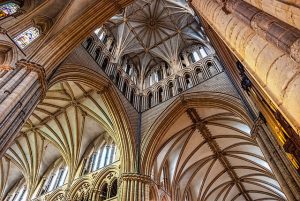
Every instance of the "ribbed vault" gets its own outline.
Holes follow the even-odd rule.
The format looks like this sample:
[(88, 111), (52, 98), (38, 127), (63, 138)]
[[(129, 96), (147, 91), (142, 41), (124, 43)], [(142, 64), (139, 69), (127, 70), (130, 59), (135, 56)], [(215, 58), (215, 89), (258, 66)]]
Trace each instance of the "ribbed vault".
[(162, 60), (168, 63), (174, 67), (178, 66), (178, 57), (183, 48), (189, 47), (194, 44), (204, 44), (208, 45), (208, 40), (201, 29), (192, 9), (190, 8), (185, 0), (179, 0), (175, 1), (169, 0), (140, 0), (127, 7), (122, 14), (114, 16), (104, 26), (111, 31), (116, 41), (116, 57), (120, 59), (123, 55), (127, 55), (132, 58), (138, 70), (142, 75), (146, 72), (154, 65)]
[(112, 119), (112, 115), (107, 106), (107, 102), (102, 97), (102, 92), (98, 91), (77, 82), (67, 81), (56, 84), (49, 89), (43, 101), (39, 104), (23, 127), (20, 136), (15, 140), (13, 145), (8, 149), (0, 164), (0, 176), (1, 180), (0, 187), (0, 192), (5, 198), (12, 187), (16, 185), (18, 181), (24, 177), (28, 188), (30, 198), (34, 194), (43, 176), (49, 172), (57, 160), (63, 160), (68, 167), (68, 176), (69, 182), (73, 181), (75, 178), (85, 153), (92, 145), (96, 139), (102, 136), (105, 132), (115, 141), (117, 146), (122, 143)]
[[(168, 116), (161, 115), (165, 119), (157, 126), (158, 130), (155, 137), (156, 141), (151, 141), (150, 146), (155, 150), (152, 152), (146, 151), (147, 155), (147, 160), (152, 157), (152, 176), (155, 182), (160, 185), (160, 198), (166, 195), (173, 200), (185, 200), (188, 196), (190, 201), (222, 201), (245, 200), (249, 201), (286, 200), (273, 174), (255, 140), (250, 137), (250, 129), (243, 119), (235, 113), (233, 113), (233, 108), (227, 108), (230, 106), (221, 106), (221, 101), (217, 104), (212, 103), (216, 100), (211, 100), (207, 103), (204, 99), (196, 103), (190, 105), (184, 101), (185, 106), (177, 109), (172, 108), (166, 109)], [(154, 153), (154, 155), (149, 156), (149, 153)]]
[[(33, 130), (51, 142), (57, 147), (69, 166), (70, 172), (70, 180), (74, 175), (77, 167), (80, 161), (82, 154), (88, 143), (85, 141), (92, 140), (97, 135), (101, 133), (105, 130), (113, 134), (113, 126), (106, 108), (103, 101), (97, 92), (85, 86), (75, 82), (64, 82), (53, 86), (47, 93), (47, 95), (43, 102), (38, 106), (22, 130), (25, 133)], [(85, 142), (83, 147), (83, 142)]]
[(5, 156), (1, 158), (0, 165), (0, 198), (3, 199), (6, 194), (13, 186), (13, 185), (21, 179), (23, 178), (23, 175), (20, 170), (8, 157)]

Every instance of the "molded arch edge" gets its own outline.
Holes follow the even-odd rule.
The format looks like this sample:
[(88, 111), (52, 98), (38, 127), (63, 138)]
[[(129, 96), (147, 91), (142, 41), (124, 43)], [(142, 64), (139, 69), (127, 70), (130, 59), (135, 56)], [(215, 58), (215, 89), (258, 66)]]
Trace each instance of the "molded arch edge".
[(130, 123), (129, 117), (127, 116), (126, 111), (118, 94), (117, 90), (108, 78), (102, 74), (91, 69), (85, 66), (69, 64), (67, 64), (59, 67), (55, 72), (52, 77), (48, 79), (48, 88), (60, 82), (66, 81), (70, 81), (79, 82), (84, 84), (99, 91), (109, 111), (109, 113), (114, 124), (116, 135), (119, 139), (114, 139), (118, 147), (122, 157), (120, 158), (121, 162), (121, 172), (130, 172), (134, 170), (135, 158), (136, 160), (135, 153), (136, 153), (134, 143), (135, 145), (134, 130)]
[(176, 117), (180, 117), (188, 108), (213, 107), (227, 110), (239, 117), (251, 128), (254, 122), (252, 121), (250, 117), (247, 113), (241, 102), (238, 98), (224, 93), (208, 92), (196, 92), (192, 93), (189, 93), (178, 96), (158, 117), (150, 127), (148, 131), (144, 134), (142, 138), (141, 157), (141, 161), (143, 169), (141, 171), (146, 175), (151, 175), (152, 165), (155, 158), (157, 145), (160, 140), (164, 135), (171, 127), (177, 119)]

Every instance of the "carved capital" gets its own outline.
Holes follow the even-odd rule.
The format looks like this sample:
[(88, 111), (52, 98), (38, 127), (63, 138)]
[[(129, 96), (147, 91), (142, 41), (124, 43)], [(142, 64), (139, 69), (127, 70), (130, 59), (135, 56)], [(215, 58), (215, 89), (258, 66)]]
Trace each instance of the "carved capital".
[(1, 27), (0, 28), (0, 34), (5, 34), (3, 35), (7, 34), (7, 30)]
[(22, 59), (16, 63), (16, 67), (23, 68), (30, 71), (35, 72), (38, 74), (38, 78), (41, 86), (42, 92), (42, 99), (45, 96), (47, 89), (46, 75), (45, 70), (41, 65), (25, 60)]
[(250, 133), (251, 134), (251, 138), (253, 139), (257, 139), (256, 138), (258, 134), (258, 131), (261, 125), (262, 125), (266, 122), (265, 121), (262, 117), (258, 117), (253, 126)]
[(292, 45), (290, 51), (291, 51), (290, 54), (293, 59), (297, 62), (300, 62), (300, 38), (298, 38)]
[[(267, 34), (266, 31), (268, 28), (268, 22), (271, 20), (267, 19), (268, 15), (267, 17), (263, 12), (259, 12), (255, 14), (252, 18), (250, 24), (251, 22), (251, 28), (261, 36), (265, 38)], [(264, 22), (263, 26), (262, 23), (262, 22)]]
[(150, 184), (152, 181), (150, 177), (150, 176), (143, 175), (135, 173), (123, 173), (121, 176), (121, 180), (124, 181), (124, 180), (131, 181), (136, 181), (144, 183), (146, 183)]

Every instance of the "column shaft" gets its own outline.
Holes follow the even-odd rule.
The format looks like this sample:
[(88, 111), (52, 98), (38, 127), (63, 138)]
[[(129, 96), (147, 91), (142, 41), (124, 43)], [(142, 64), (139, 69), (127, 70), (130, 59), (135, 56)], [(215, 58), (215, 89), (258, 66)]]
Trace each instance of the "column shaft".
[(145, 188), (150, 185), (148, 184), (151, 182), (150, 177), (133, 173), (126, 173), (128, 174), (123, 174), (121, 180), (122, 178), (122, 186), (121, 188), (123, 189), (122, 194), (122, 196), (120, 196), (120, 201), (148, 201), (149, 199), (149, 191)]
[[(300, 132), (300, 109), (298, 101), (300, 98), (300, 65), (289, 57), (290, 55), (278, 48), (258, 34), (248, 25), (235, 16), (236, 15), (226, 13), (220, 4), (215, 0), (202, 0), (200, 1), (192, 1), (192, 4), (196, 11), (198, 11), (200, 15), (215, 31), (218, 35), (226, 44), (245, 66), (247, 70), (253, 77), (259, 86), (260, 90), (270, 98), (277, 109), (281, 112), (296, 131)], [(207, 12), (209, 10), (212, 12)]]
[(2, 156), (10, 145), (17, 135), (23, 124), (27, 119), (33, 110), (44, 95), (46, 90), (45, 77), (45, 73), (43, 68), (39, 65), (22, 60), (22, 61), (17, 62), (16, 67), (9, 72), (4, 75), (0, 81), (0, 156)]
[(260, 121), (254, 130), (256, 130), (251, 133), (255, 136), (256, 140), (273, 172), (282, 189), (289, 201), (293, 201), (300, 200), (300, 182), (299, 177), (296, 172), (291, 166), (290, 162), (286, 160), (286, 157), (284, 152), (279, 145), (273, 135), (268, 129), (266, 125), (261, 122)]

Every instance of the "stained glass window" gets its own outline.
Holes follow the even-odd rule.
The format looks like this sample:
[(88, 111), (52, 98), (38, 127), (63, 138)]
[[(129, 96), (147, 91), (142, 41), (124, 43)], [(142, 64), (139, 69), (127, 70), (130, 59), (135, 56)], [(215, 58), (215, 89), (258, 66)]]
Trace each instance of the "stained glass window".
[(17, 4), (13, 3), (6, 3), (8, 4), (0, 5), (0, 19), (4, 18), (13, 14), (17, 12), (17, 11), (20, 7)]
[(34, 41), (35, 39), (39, 37), (40, 33), (39, 29), (35, 27), (31, 27), (19, 35), (15, 38), (14, 39), (14, 40), (17, 44), (19, 47), (23, 49), (24, 48)]

